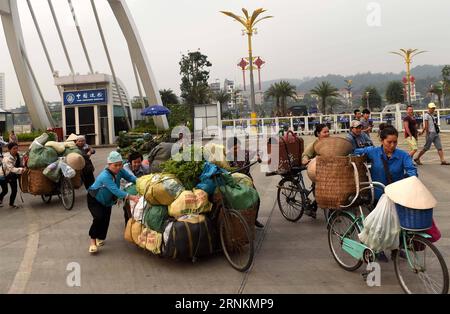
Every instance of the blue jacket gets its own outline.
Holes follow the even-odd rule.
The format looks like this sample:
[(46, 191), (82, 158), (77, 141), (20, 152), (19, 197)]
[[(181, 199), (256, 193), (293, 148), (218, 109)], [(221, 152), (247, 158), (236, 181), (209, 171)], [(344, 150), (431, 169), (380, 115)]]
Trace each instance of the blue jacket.
[(121, 199), (125, 198), (128, 194), (120, 189), (120, 181), (122, 178), (129, 182), (136, 183), (136, 177), (127, 171), (122, 168), (116, 176), (114, 181), (112, 174), (105, 168), (99, 175), (88, 191), (95, 195), (96, 200), (101, 204), (106, 207), (110, 207), (115, 204), (116, 198)]
[[(367, 155), (368, 159), (371, 163), (371, 168), (370, 170), (373, 182), (374, 181), (380, 182), (387, 186), (388, 182), (385, 170), (383, 160), (387, 160), (388, 167), (392, 177), (393, 182), (395, 182), (411, 176), (418, 176), (417, 169), (414, 165), (411, 157), (404, 151), (396, 148), (390, 159), (388, 159), (381, 145), (376, 147), (366, 147), (357, 149), (353, 152), (357, 155)], [(379, 199), (383, 193), (380, 189), (375, 189), (375, 199)]]

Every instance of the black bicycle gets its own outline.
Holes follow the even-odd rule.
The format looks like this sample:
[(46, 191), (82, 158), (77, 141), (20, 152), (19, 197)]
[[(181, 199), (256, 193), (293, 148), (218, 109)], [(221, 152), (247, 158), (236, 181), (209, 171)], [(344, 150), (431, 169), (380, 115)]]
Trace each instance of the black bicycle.
[[(230, 207), (226, 200), (227, 196), (223, 194), (220, 188), (217, 190), (219, 190), (222, 195), (220, 198), (220, 208), (218, 224), (221, 246), (226, 257), (231, 266), (237, 270), (243, 272), (247, 271), (253, 263), (254, 251), (254, 234), (251, 230), (247, 221), (240, 212)], [(218, 187), (225, 186), (225, 180), (219, 179), (224, 173), (219, 173), (213, 176), (213, 177)], [(242, 171), (252, 166), (261, 161), (261, 159), (242, 168), (236, 170), (228, 174), (231, 174)]]
[(314, 218), (316, 217), (317, 208), (317, 204), (314, 198), (315, 187), (314, 182), (310, 188), (307, 188), (304, 181), (302, 173), (307, 169), (304, 165), (300, 167), (292, 167), (289, 173), (281, 174), (282, 178), (276, 187), (278, 188), (277, 195), (277, 203), (282, 214), (288, 221), (295, 222), (301, 218), (305, 212), (310, 216)]

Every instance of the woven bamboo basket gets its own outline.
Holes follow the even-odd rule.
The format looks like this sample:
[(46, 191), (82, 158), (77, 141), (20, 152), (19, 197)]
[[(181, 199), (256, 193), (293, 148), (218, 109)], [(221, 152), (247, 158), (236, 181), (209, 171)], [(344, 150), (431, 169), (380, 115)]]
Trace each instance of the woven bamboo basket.
[(368, 180), (364, 163), (366, 160), (366, 156), (337, 157), (327, 157), (319, 156), (317, 159), (316, 175), (317, 179), (315, 193), (316, 200), (319, 207), (326, 208), (339, 209), (341, 205), (347, 205), (349, 202), (349, 197), (356, 194), (356, 188), (354, 176), (354, 170), (351, 162), (355, 162), (358, 169), (359, 177), (360, 182), (367, 182)]
[(34, 195), (42, 195), (51, 194), (54, 190), (54, 183), (43, 174), (43, 169), (30, 169), (28, 173), (28, 181), (27, 179), (28, 186), (28, 192)]

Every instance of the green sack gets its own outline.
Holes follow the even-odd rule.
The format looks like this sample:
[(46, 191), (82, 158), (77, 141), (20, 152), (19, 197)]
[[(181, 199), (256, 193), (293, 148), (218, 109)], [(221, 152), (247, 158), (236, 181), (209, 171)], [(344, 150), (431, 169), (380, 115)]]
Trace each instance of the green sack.
[(257, 203), (259, 199), (259, 195), (257, 191), (253, 188), (241, 183), (236, 183), (231, 175), (222, 175), (225, 184), (219, 187), (223, 195), (226, 202), (227, 206), (236, 210), (245, 210), (253, 208)]
[(58, 155), (56, 151), (52, 148), (50, 147), (39, 147), (41, 148), (36, 148), (30, 151), (29, 156), (28, 165), (27, 163), (28, 168), (33, 169), (38, 169), (45, 168), (52, 163), (58, 160)]
[(147, 209), (144, 214), (143, 221), (146, 227), (150, 228), (150, 229), (159, 233), (163, 233), (164, 231), (164, 227), (165, 223), (168, 218), (168, 208), (167, 206), (159, 205), (155, 205)]
[(66, 156), (71, 153), (76, 153), (82, 155), (82, 153), (79, 149), (74, 147), (75, 148), (66, 148), (64, 152), (64, 156)]
[(138, 195), (137, 188), (136, 189), (136, 184), (133, 184), (125, 188), (124, 189), (125, 192), (131, 195)]

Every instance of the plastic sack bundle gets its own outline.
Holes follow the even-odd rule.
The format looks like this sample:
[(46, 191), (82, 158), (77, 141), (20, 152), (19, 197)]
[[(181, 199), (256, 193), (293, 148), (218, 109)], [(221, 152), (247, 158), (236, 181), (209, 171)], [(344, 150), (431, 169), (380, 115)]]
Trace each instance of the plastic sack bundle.
[(70, 179), (76, 176), (76, 171), (71, 167), (67, 164), (66, 164), (64, 160), (60, 160), (59, 164), (62, 172), (63, 176)]
[(161, 205), (153, 205), (145, 211), (143, 218), (143, 221), (146, 227), (150, 228), (150, 229), (161, 233), (164, 231), (164, 227), (165, 223), (168, 218), (168, 210), (167, 206)]
[(43, 174), (52, 181), (56, 183), (57, 182), (59, 182), (61, 175), (60, 162), (59, 160), (55, 162), (54, 162), (48, 166), (43, 170)]
[(37, 148), (41, 148), (45, 145), (48, 140), (49, 137), (47, 133), (43, 133), (43, 134), (36, 138), (34, 140), (30, 146), (29, 149), (31, 151)]
[(132, 215), (135, 220), (140, 222), (143, 220), (144, 212), (148, 205), (147, 202), (143, 196), (139, 199), (138, 203), (134, 203), (133, 201), (130, 201), (130, 207)]
[(53, 148), (40, 146), (36, 148), (32, 149), (29, 154), (29, 158), (27, 166), (31, 169), (39, 169), (47, 167), (49, 165), (54, 162), (58, 160), (58, 154)]
[(205, 213), (211, 211), (212, 207), (212, 203), (209, 202), (208, 198), (208, 194), (204, 191), (200, 189), (195, 189), (192, 191), (183, 191), (178, 197), (168, 208), (168, 212), (170, 216), (175, 218), (189, 214), (196, 214)]
[(209, 162), (205, 162), (204, 166), (203, 171), (199, 178), (201, 182), (195, 187), (204, 191), (209, 195), (213, 195), (215, 190), (216, 190), (217, 186), (214, 179), (211, 177), (219, 173), (223, 172), (223, 169), (219, 168), (218, 166), (214, 164)]
[(394, 202), (393, 202), (384, 194), (383, 194), (376, 207), (366, 218), (363, 223), (364, 228), (358, 236), (362, 243), (363, 243), (376, 252), (384, 250), (391, 250), (399, 248), (399, 234), (401, 230), (399, 220)]
[(221, 176), (220, 180), (224, 180), (224, 185), (219, 186), (219, 188), (225, 198), (226, 203), (232, 208), (238, 210), (244, 210), (252, 208), (256, 205), (259, 200), (259, 195), (257, 191), (252, 187), (250, 187), (242, 183), (236, 183), (232, 176), (228, 174)]
[(136, 185), (138, 193), (145, 196), (145, 198), (150, 204), (155, 205), (164, 205), (168, 206), (180, 195), (184, 188), (180, 181), (172, 174), (164, 174), (157, 173), (149, 175), (143, 176), (137, 179)]
[(63, 154), (65, 150), (65, 148), (64, 143), (62, 143), (54, 141), (49, 141), (45, 143), (45, 147), (50, 147), (54, 149), (58, 154)]

